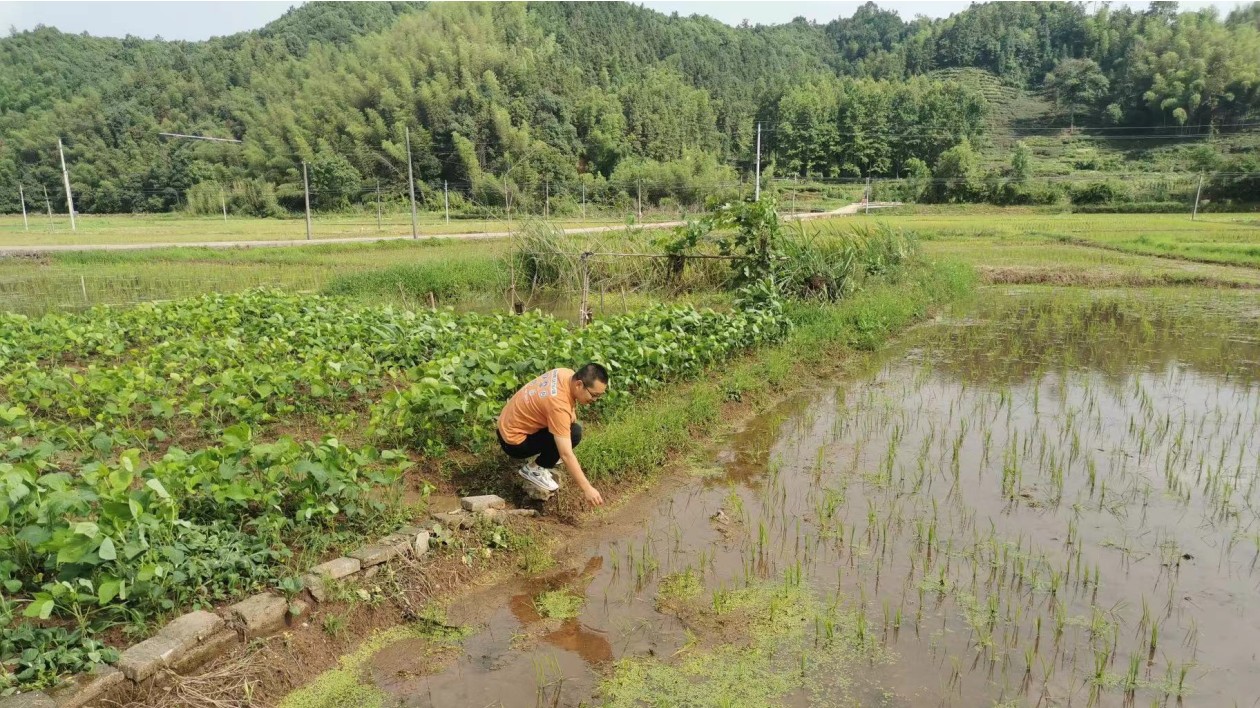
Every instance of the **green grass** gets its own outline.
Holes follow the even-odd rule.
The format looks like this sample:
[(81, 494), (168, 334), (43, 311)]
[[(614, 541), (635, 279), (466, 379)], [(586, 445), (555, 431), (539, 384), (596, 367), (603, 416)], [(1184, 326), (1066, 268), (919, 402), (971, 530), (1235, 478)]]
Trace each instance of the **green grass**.
[(533, 603), (540, 616), (551, 619), (569, 619), (578, 616), (584, 603), (584, 597), (566, 589), (561, 590), (545, 591), (535, 598)]
[[(810, 588), (787, 581), (757, 584), (733, 590), (720, 588), (678, 604), (676, 614), (685, 618), (691, 641), (672, 658), (636, 657), (619, 660), (600, 687), (600, 697), (604, 706), (693, 706), (756, 707), (785, 704), (792, 693), (806, 689), (817, 696), (834, 693), (846, 697), (851, 670), (887, 662), (890, 656), (873, 641), (874, 636), (863, 629), (864, 610), (841, 598), (821, 602)], [(826, 625), (833, 633), (825, 639), (817, 635), (817, 628)]]
[[(58, 253), (36, 258), (0, 258), (0, 309), (32, 314), (55, 310), (78, 309), (97, 304), (127, 304), (141, 301), (174, 299), (212, 292), (233, 292), (260, 286), (271, 286), (290, 291), (321, 291), (328, 288), (342, 294), (409, 299), (411, 304), (423, 304), (431, 290), (437, 298), (464, 294), (481, 282), (486, 290), (498, 288), (498, 276), (493, 272), (506, 248), (506, 242), (399, 241), (368, 244), (347, 244), (265, 249), (236, 249), (176, 248), (147, 251)], [(392, 268), (426, 273), (407, 279), (402, 292), (391, 278), (356, 279), (357, 274), (387, 271)]]
[(388, 697), (383, 691), (370, 683), (361, 682), (373, 656), (379, 651), (396, 642), (412, 639), (425, 639), (440, 645), (456, 640), (463, 636), (463, 632), (433, 632), (431, 626), (425, 623), (414, 625), (400, 625), (375, 633), (361, 644), (355, 651), (340, 658), (338, 668), (327, 671), (305, 687), (288, 695), (280, 704), (284, 708), (370, 708), (386, 705)]
[[(260, 285), (298, 292), (323, 292), (354, 297), (377, 303), (386, 301), (410, 307), (427, 307), (430, 292), (440, 306), (465, 299), (473, 309), (506, 308), (507, 271), (505, 255), (523, 242), (498, 239), (471, 241), (433, 239), (268, 248), (264, 249), (180, 247), (127, 251), (88, 251), (51, 253), (38, 256), (0, 257), (0, 309), (29, 314), (79, 309), (98, 304), (124, 305), (143, 301), (176, 299), (213, 292), (236, 292)], [(635, 273), (623, 273), (632, 259), (594, 259), (592, 266), (592, 305), (597, 306), (601, 283), (608, 283), (604, 311), (624, 311), (637, 300), (634, 283), (624, 288), (617, 283)], [(565, 250), (642, 250), (659, 232), (619, 232), (561, 236)], [(533, 306), (526, 283), (517, 294)]]
[(1260, 281), (1253, 273), (1237, 268), (1208, 270), (1192, 267), (1193, 262), (1260, 269), (1260, 217), (1249, 214), (1207, 214), (1192, 222), (1188, 214), (1087, 214), (1053, 213), (1049, 208), (938, 205), (904, 207), (877, 213), (811, 222), (809, 228), (816, 229), (835, 223), (871, 224), (882, 223), (917, 233), (928, 254), (956, 256), (974, 265), (986, 267), (1036, 266), (1075, 269), (1110, 269), (1117, 272), (1169, 277), (1179, 272), (1206, 275), (1232, 282), (1253, 283)]
[[(21, 215), (0, 215), (0, 247), (219, 242), (239, 242), (281, 240), (305, 241), (306, 223), (303, 217), (276, 219), (230, 216), (226, 221), (220, 217), (198, 217), (180, 213), (120, 215), (80, 215), (72, 232), (66, 214), (54, 214), (51, 223), (44, 213), (30, 213), (29, 230), (24, 229)], [(312, 217), (312, 239), (390, 237), (407, 236), (412, 233), (409, 213), (386, 214), (379, 229), (374, 212), (359, 214), (320, 214)], [(540, 215), (508, 219), (501, 214), (453, 216), (448, 223), (441, 213), (420, 212), (417, 219), (417, 232), (422, 236), (445, 234), (496, 233), (517, 229)], [(634, 221), (634, 214), (591, 211), (585, 219), (579, 216), (553, 219), (558, 226), (571, 228), (623, 225)], [(671, 221), (680, 218), (680, 212), (644, 209), (643, 222)]]
[(671, 456), (688, 445), (694, 436), (713, 432), (721, 423), (722, 405), (729, 400), (755, 401), (758, 397), (772, 395), (800, 373), (837, 360), (839, 346), (869, 351), (926, 313), (930, 307), (960, 297), (973, 287), (971, 268), (955, 263), (910, 267), (900, 278), (877, 284), (834, 305), (795, 304), (790, 312), (795, 328), (785, 343), (765, 349), (711, 377), (700, 381), (686, 389), (660, 393), (611, 417), (582, 445), (583, 468), (593, 480), (611, 477), (643, 478), (658, 472)]

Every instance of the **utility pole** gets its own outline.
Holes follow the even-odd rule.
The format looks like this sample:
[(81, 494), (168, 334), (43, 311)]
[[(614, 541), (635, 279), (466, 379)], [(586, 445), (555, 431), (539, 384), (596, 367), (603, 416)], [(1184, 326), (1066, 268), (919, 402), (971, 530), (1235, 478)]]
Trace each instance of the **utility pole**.
[(377, 220), (378, 232), (382, 231), (382, 212), (379, 179), (376, 179), (376, 194)]
[(637, 188), (637, 218), (639, 222), (642, 222), (642, 199), (641, 178), (638, 178), (636, 182)]
[(794, 217), (796, 214), (796, 197), (798, 188), (799, 180), (799, 175), (794, 175), (794, 184), (792, 194), (792, 213)]
[(1200, 173), (1196, 193), (1195, 201), (1192, 213), (1192, 222), (1197, 218), (1197, 210), (1199, 203), (1204, 177), (1202, 173)]
[(869, 216), (869, 212), (871, 197), (871, 179), (868, 175), (866, 184), (865, 209), (865, 214)]
[(302, 164), (303, 171), (305, 207), (306, 237), (308, 241), (312, 239), (312, 234), (311, 215), (309, 193), (309, 186), (307, 168), (307, 164), (304, 160)]
[(544, 212), (544, 217), (545, 219), (549, 218), (549, 180), (544, 180), (545, 195)]
[(409, 138), (409, 127), (405, 125), (405, 132), (406, 146), (408, 157), (408, 178), (410, 195), (411, 211), (412, 235), (413, 239), (418, 239), (417, 222), (417, 217), (415, 195), (415, 187), (413, 174), (412, 157)]
[(503, 180), (503, 193), (505, 201), (505, 218), (509, 225), (509, 231), (510, 229), (510, 197), (508, 189), (508, 184), (507, 173), (505, 172)]
[(756, 156), (756, 177), (755, 196), (754, 200), (759, 202), (760, 190), (760, 166), (761, 144), (761, 123), (757, 122), (757, 129)]
[(444, 180), (444, 202), (445, 222), (449, 225), (449, 185), (447, 180)]
[(227, 222), (227, 216), (225, 196), (223, 191), (221, 187), (220, 191), (221, 201), (223, 216), (225, 223)]
[(581, 185), (582, 215), (584, 222), (587, 217), (586, 204), (585, 189), (585, 185), (583, 182)]
[(53, 213), (52, 215), (51, 204), (47, 191), (46, 186), (43, 186), (43, 191), (45, 199), (48, 217), (49, 218), (50, 230), (54, 230)]
[(66, 191), (66, 198), (69, 212), (72, 231), (77, 231), (74, 208), (71, 189), (70, 182), (64, 156), (64, 152), (61, 139), (58, 137), (58, 146), (64, 183)]
[(24, 226), (24, 231), (29, 231), (29, 223), (28, 221), (24, 198), (24, 193), (22, 184), (19, 181), (19, 195), (21, 204)]

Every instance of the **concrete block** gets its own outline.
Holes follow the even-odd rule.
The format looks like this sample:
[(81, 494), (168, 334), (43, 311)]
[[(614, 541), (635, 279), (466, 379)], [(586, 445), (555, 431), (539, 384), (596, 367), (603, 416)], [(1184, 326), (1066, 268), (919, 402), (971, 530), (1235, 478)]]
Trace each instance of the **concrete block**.
[(350, 554), (352, 558), (356, 558), (361, 562), (361, 566), (365, 568), (385, 562), (401, 555), (407, 555), (411, 553), (412, 539), (406, 535), (395, 533), (384, 537), (372, 544), (365, 546)]
[(348, 557), (341, 557), (313, 567), (302, 579), (305, 588), (309, 590), (313, 598), (320, 603), (326, 601), (328, 588), (327, 581), (331, 579), (339, 579), (358, 572), (362, 566), (360, 559)]
[[(124, 680), (123, 673), (113, 666), (99, 664), (92, 671), (75, 675), (62, 685), (50, 690), (49, 694), (59, 708), (79, 708), (96, 699)], [(1, 698), (0, 705), (5, 705)]]
[(403, 549), (396, 544), (375, 543), (362, 547), (349, 555), (360, 560), (363, 568), (368, 568), (385, 562), (401, 554)]
[(179, 654), (180, 644), (172, 638), (158, 635), (133, 646), (123, 652), (116, 666), (127, 679), (137, 683), (147, 680), (167, 665)]
[(395, 547), (398, 555), (410, 555), (412, 551), (412, 545), (414, 534), (410, 535), (397, 532), (380, 539), (377, 545), (383, 545)]
[(236, 632), (230, 629), (222, 629), (203, 639), (198, 645), (171, 664), (172, 670), (182, 673), (194, 669), (204, 663), (231, 650), (240, 640)]
[(58, 708), (56, 702), (44, 692), (29, 692), (7, 697), (0, 697), (0, 708)]
[(181, 655), (192, 649), (206, 638), (224, 628), (225, 624), (223, 619), (217, 615), (206, 611), (196, 611), (181, 616), (170, 622), (158, 632), (157, 636), (166, 637), (176, 642), (180, 647), (179, 651)]
[(461, 508), (466, 511), (475, 513), (484, 511), (488, 509), (504, 509), (507, 503), (500, 497), (496, 495), (481, 495), (477, 496), (464, 497), (460, 499)]
[(326, 584), (329, 579), (323, 576), (307, 575), (302, 576), (303, 585), (317, 602), (325, 602), (327, 598), (328, 587)]
[(476, 517), (462, 511), (456, 511), (452, 512), (433, 513), (433, 518), (443, 524), (451, 528), (470, 528), (475, 523)]
[(426, 554), (430, 548), (431, 534), (428, 530), (421, 530), (415, 534), (412, 542), (413, 554), (417, 558)]
[(361, 562), (358, 558), (344, 557), (340, 557), (318, 565), (313, 567), (308, 571), (310, 575), (323, 576), (334, 579), (338, 579), (359, 571), (361, 567)]
[(259, 593), (229, 607), (232, 617), (243, 626), (247, 637), (256, 637), (277, 629), (284, 624), (288, 606), (286, 599), (267, 593)]

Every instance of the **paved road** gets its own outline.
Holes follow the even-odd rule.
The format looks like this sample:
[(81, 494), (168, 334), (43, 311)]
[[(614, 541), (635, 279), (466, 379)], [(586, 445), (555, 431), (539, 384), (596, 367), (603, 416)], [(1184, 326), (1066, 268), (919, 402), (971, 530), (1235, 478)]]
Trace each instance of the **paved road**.
[[(351, 237), (289, 240), (172, 242), (117, 244), (43, 245), (0, 247), (0, 256), (34, 255), (58, 252), (91, 251), (122, 251), (182, 247), (224, 248), (284, 247), (329, 244), (365, 243), (402, 240), (412, 240), (410, 235), (397, 236)], [(443, 239), (470, 240), (507, 238), (512, 232), (502, 231), (424, 235), (422, 239)], [(865, 207), (862, 203), (854, 203), (831, 211), (797, 215), (791, 218), (802, 220), (830, 216), (856, 214)], [(569, 228), (562, 231), (567, 234), (581, 234), (625, 230), (625, 225)], [(634, 229), (671, 228), (685, 224), (682, 220), (641, 224), (628, 227)], [(889, 201), (888, 203), (872, 203), (871, 208), (881, 208), (899, 205)]]

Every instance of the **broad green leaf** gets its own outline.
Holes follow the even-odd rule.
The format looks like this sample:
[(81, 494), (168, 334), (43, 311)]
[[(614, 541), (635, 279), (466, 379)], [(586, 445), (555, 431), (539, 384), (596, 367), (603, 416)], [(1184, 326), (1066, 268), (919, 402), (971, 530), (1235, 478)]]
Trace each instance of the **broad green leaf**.
[(38, 599), (31, 602), (22, 613), (24, 617), (32, 618), (37, 617), (42, 620), (46, 620), (50, 618), (55, 606), (55, 601), (49, 598), (47, 599)]
[(157, 478), (152, 478), (147, 481), (145, 486), (152, 490), (161, 498), (165, 500), (171, 497), (161, 482)]

